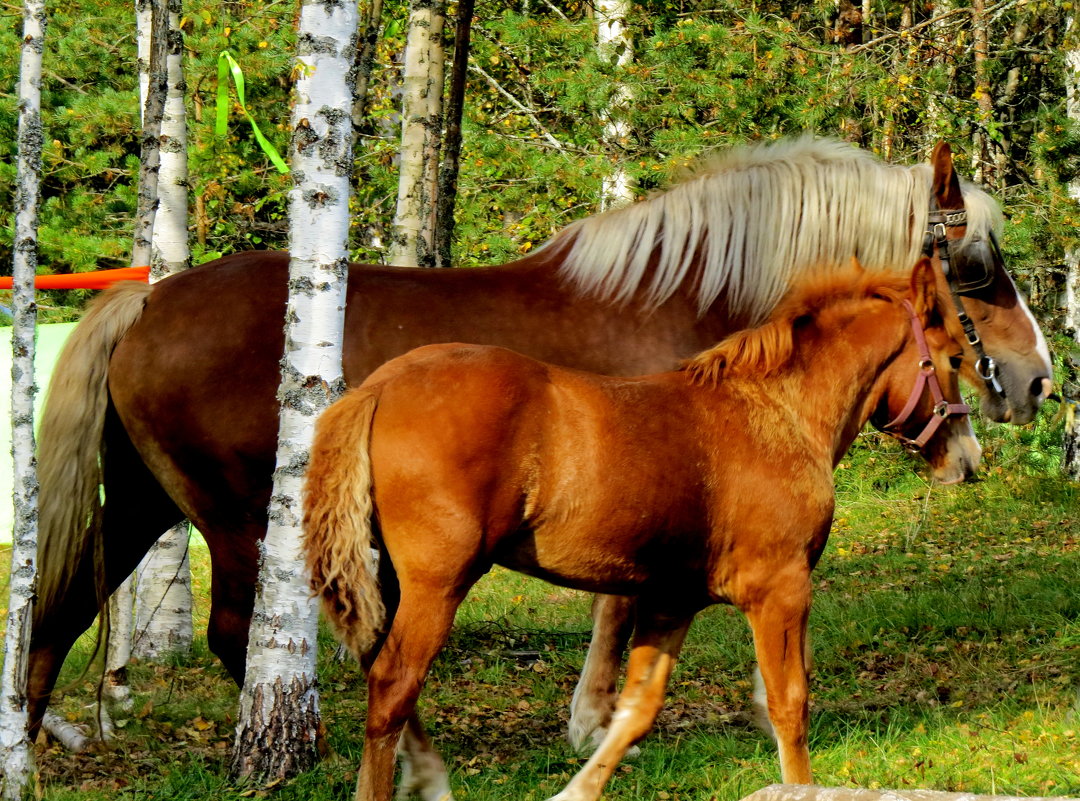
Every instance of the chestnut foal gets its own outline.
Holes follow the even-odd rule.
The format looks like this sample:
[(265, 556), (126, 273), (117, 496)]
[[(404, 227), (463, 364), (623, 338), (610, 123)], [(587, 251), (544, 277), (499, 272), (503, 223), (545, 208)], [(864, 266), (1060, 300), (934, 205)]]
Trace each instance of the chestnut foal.
[[(331, 407), (319, 421), (305, 488), (305, 546), (313, 583), (342, 639), (368, 666), (368, 719), (356, 799), (386, 801), (392, 797), (395, 754), (399, 741), (426, 744), (414, 710), (417, 697), (469, 588), (495, 563), (571, 588), (638, 597), (638, 612), (626, 682), (605, 738), (556, 800), (595, 800), (625, 752), (647, 733), (662, 705), (666, 682), (694, 614), (714, 602), (735, 604), (751, 623), (785, 782), (809, 783), (806, 629), (811, 597), (810, 573), (826, 544), (834, 509), (833, 469), (868, 419), (919, 448), (942, 480), (958, 480), (973, 472), (980, 456), (950, 362), (962, 348), (945, 330), (930, 262), (923, 258), (909, 278), (857, 270), (823, 276), (790, 293), (764, 325), (731, 336), (674, 372), (637, 378), (611, 378), (548, 365), (500, 348), (451, 344), (422, 347), (388, 363)], [(372, 546), (382, 548), (377, 584)]]

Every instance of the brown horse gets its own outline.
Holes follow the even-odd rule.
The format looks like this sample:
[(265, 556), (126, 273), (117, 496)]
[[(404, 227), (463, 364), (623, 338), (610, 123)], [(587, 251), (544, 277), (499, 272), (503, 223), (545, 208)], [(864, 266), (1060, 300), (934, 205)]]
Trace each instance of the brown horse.
[[(924, 453), (940, 475), (957, 479), (972, 471), (980, 456), (949, 360), (962, 350), (945, 330), (930, 261), (923, 259), (908, 282), (886, 273), (830, 275), (793, 291), (763, 326), (736, 334), (672, 372), (636, 378), (613, 378), (555, 367), (494, 346), (438, 345), (422, 347), (388, 363), (329, 408), (319, 420), (305, 487), (304, 538), (313, 587), (346, 644), (369, 665), (367, 726), (357, 800), (388, 801), (393, 796), (394, 752), (429, 670), (469, 589), (495, 563), (572, 588), (638, 597), (637, 622), (625, 686), (606, 736), (582, 770), (556, 799), (595, 800), (627, 749), (647, 733), (660, 709), (668, 676), (692, 617), (708, 604), (732, 603), (748, 617), (768, 694), (784, 782), (808, 783), (806, 629), (810, 603), (810, 573), (825, 546), (834, 510), (833, 469), (868, 419), (880, 425), (902, 414), (905, 442), (933, 424)], [(380, 579), (376, 580), (371, 547), (382, 547)], [(932, 374), (933, 397), (919, 377)]]
[[(547, 361), (617, 376), (662, 371), (767, 314), (789, 284), (811, 265), (844, 266), (855, 253), (869, 269), (915, 263), (935, 208), (953, 210), (940, 229), (954, 255), (962, 308), (975, 322), (987, 353), (996, 359), (1000, 392), (975, 374), (979, 350), (965, 344), (963, 370), (982, 395), (981, 409), (995, 420), (1029, 421), (1048, 392), (1050, 367), (1044, 340), (995, 252), (984, 247), (1001, 215), (988, 195), (956, 178), (947, 146), (937, 150), (932, 166), (893, 167), (842, 143), (804, 139), (736, 151), (686, 182), (639, 204), (577, 222), (529, 257), (500, 267), (434, 271), (355, 266), (351, 269), (344, 347), (345, 378), (354, 387), (382, 363), (421, 344), (452, 341), (503, 345)], [(31, 720), (39, 720), (63, 660), (75, 638), (92, 623), (98, 600), (130, 573), (159, 534), (186, 515), (200, 528), (210, 548), (213, 573), (209, 644), (237, 680), (242, 679), (257, 568), (257, 542), (264, 536), (275, 449), (288, 254), (257, 252), (225, 257), (150, 286), (123, 286), (102, 296), (73, 334), (56, 370), (41, 426), (41, 576), (30, 658)], [(989, 283), (972, 289), (974, 274), (989, 276)]]

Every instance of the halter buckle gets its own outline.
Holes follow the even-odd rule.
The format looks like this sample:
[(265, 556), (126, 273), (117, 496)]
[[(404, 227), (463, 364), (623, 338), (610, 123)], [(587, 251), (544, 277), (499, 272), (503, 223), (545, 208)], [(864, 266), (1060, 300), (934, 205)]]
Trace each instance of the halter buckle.
[(933, 413), (942, 418), (948, 418), (950, 415), (949, 403), (943, 400), (934, 406)]

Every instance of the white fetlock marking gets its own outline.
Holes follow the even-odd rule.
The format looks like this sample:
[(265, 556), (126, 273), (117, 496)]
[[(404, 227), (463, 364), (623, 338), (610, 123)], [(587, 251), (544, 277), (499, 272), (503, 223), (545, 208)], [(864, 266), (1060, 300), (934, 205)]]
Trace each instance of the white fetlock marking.
[(417, 744), (405, 731), (399, 741), (398, 752), (401, 762), (401, 779), (396, 796), (399, 801), (405, 801), (415, 795), (419, 796), (423, 801), (453, 801), (447, 770), (440, 756), (432, 750), (421, 747), (411, 747)]
[(610, 705), (606, 699), (600, 700), (595, 693), (586, 692), (584, 688), (587, 684), (590, 670), (589, 659), (587, 658), (582, 674), (574, 691), (570, 707), (570, 721), (568, 725), (567, 736), (573, 748), (580, 752), (591, 752), (603, 738), (605, 731), (601, 723), (610, 712)]
[(775, 741), (777, 738), (768, 713), (767, 693), (759, 665), (755, 666), (753, 677), (753, 704), (754, 710), (753, 721), (758, 727)]

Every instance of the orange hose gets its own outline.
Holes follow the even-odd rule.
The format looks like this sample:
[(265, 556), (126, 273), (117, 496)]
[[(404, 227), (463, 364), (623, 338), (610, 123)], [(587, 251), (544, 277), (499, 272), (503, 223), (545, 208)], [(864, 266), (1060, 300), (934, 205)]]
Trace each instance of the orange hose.
[[(102, 289), (120, 280), (135, 280), (145, 282), (149, 279), (149, 266), (132, 267), (70, 274), (48, 275), (35, 276), (35, 287), (39, 289)], [(11, 289), (13, 279), (9, 277), (0, 277), (0, 289)]]

